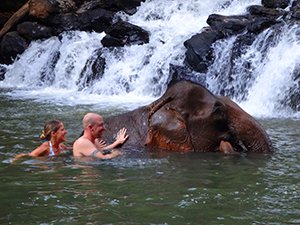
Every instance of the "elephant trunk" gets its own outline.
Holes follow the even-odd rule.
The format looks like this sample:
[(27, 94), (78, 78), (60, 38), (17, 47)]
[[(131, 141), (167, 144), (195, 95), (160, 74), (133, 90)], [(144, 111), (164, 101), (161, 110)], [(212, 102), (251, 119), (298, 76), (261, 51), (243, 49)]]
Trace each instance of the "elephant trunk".
[(230, 131), (235, 141), (235, 146), (238, 146), (239, 151), (260, 152), (271, 152), (273, 149), (271, 141), (268, 135), (260, 123), (242, 109), (236, 104), (225, 97), (222, 97), (230, 113), (228, 113), (228, 122)]

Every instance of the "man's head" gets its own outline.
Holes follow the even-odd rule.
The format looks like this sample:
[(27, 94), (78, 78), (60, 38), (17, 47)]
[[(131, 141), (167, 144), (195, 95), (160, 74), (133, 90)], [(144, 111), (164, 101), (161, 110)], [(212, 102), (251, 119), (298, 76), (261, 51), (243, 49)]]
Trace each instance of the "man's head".
[(103, 119), (99, 114), (93, 113), (87, 113), (84, 117), (82, 123), (84, 131), (84, 132), (88, 132), (93, 138), (101, 138), (102, 136), (102, 134), (105, 129)]

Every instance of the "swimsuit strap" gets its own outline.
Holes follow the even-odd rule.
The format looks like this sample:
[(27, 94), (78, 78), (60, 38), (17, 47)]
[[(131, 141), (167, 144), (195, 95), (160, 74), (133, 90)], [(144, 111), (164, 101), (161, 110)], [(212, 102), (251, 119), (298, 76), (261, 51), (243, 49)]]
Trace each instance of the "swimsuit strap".
[(100, 152), (97, 148), (96, 150), (95, 150), (89, 155), (93, 158), (97, 158), (96, 154)]
[(51, 141), (49, 141), (50, 150), (49, 151), (49, 156), (55, 156), (55, 153), (53, 149)]

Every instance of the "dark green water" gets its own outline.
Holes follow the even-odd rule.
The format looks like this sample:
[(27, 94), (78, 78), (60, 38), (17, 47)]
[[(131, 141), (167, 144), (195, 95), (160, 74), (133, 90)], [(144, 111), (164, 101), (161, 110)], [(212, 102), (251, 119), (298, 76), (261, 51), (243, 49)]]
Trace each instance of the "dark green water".
[(270, 135), (275, 147), (275, 152), (270, 155), (225, 156), (219, 153), (177, 154), (158, 155), (145, 152), (141, 149), (125, 149), (125, 153), (122, 157), (109, 161), (93, 161), (77, 162), (70, 156), (53, 159), (24, 159), (12, 164), (11, 160), (17, 153), (28, 152), (39, 144), (38, 137), (46, 120), (57, 118), (63, 120), (68, 131), (68, 140), (72, 141), (81, 133), (80, 122), (86, 111), (97, 111), (105, 116), (122, 111), (122, 109), (103, 109), (92, 106), (66, 106), (35, 102), (28, 100), (15, 100), (0, 96), (0, 181), (0, 224), (141, 224), (222, 224), (226, 225), (245, 224), (300, 224), (300, 138), (300, 121), (288, 119), (269, 119), (260, 121)]

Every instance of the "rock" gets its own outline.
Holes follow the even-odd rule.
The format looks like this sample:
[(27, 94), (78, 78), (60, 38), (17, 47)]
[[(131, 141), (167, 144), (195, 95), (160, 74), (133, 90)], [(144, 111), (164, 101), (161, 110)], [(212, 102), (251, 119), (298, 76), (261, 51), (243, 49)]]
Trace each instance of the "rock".
[(41, 20), (45, 20), (46, 19), (50, 16), (56, 14), (63, 14), (73, 12), (77, 10), (77, 6), (79, 3), (72, 0), (30, 0), (29, 3), (29, 14), (37, 19)]
[(300, 20), (300, 0), (295, 0), (297, 1), (294, 1), (291, 8), (292, 16), (294, 18), (298, 20)]
[(149, 41), (149, 33), (143, 29), (135, 25), (123, 21), (119, 21), (104, 31), (107, 35), (101, 40), (102, 45), (105, 47), (119, 47), (127, 45), (131, 45), (138, 44), (138, 45), (148, 43)]
[(47, 18), (47, 25), (54, 28), (56, 34), (60, 34), (61, 32), (75, 30), (81, 30), (80, 23), (78, 16), (79, 15), (77, 15), (73, 13), (65, 13), (67, 14), (63, 14), (53, 15)]
[[(77, 10), (77, 5), (80, 4), (80, 1), (76, 1), (78, 2), (71, 0), (56, 0), (57, 4), (58, 2), (59, 9), (59, 13), (65, 13), (72, 12), (76, 10)], [(50, 0), (53, 1), (55, 0)]]
[(262, 0), (262, 5), (268, 8), (281, 8), (283, 9), (289, 6), (289, 4), (290, 0)]
[(80, 29), (85, 31), (89, 31), (102, 32), (109, 27), (112, 23), (113, 18), (115, 13), (109, 10), (99, 8), (97, 9), (91, 10), (78, 14), (78, 16), (80, 24)]
[(10, 32), (5, 35), (4, 36), (1, 42), (0, 49), (0, 63), (5, 64), (11, 64), (14, 60), (17, 55), (23, 53), (27, 47), (28, 45), (25, 39), (20, 36), (17, 32)]
[(293, 93), (291, 89), (292, 95), (291, 93), (290, 100), (288, 102), (288, 106), (292, 108), (292, 110), (299, 112), (300, 112), (300, 87), (299, 83), (295, 88)]
[(80, 13), (69, 13), (50, 16), (47, 21), (48, 21), (49, 26), (55, 27), (56, 29), (56, 33), (60, 33), (64, 31), (76, 30), (87, 31), (103, 32), (106, 29), (112, 24), (112, 21), (114, 14), (113, 12), (103, 9), (98, 8), (100, 9), (96, 9), (87, 11)]
[(284, 15), (286, 13), (285, 11), (280, 9), (268, 8), (258, 5), (252, 5), (247, 8), (247, 10), (250, 14), (254, 16), (265, 17), (269, 17), (275, 19), (279, 17)]
[(292, 13), (292, 17), (298, 20), (300, 20), (300, 9), (297, 10)]
[(268, 28), (269, 28), (277, 23), (279, 23), (281, 22), (270, 18), (260, 17), (256, 17), (252, 22), (247, 25), (247, 30), (251, 33), (257, 34), (260, 33)]
[(287, 96), (288, 99), (285, 101), (289, 104), (286, 104), (295, 111), (300, 112), (300, 67), (298, 66), (294, 71), (292, 76), (294, 81), (294, 83), (293, 87), (290, 88), (289, 93)]
[(58, 13), (58, 8), (59, 6), (57, 2), (56, 1), (44, 0), (30, 0), (29, 3), (29, 15), (37, 19), (43, 20), (44, 19), (48, 18), (51, 14)]
[(87, 62), (80, 75), (80, 77), (77, 83), (79, 90), (85, 89), (84, 88), (92, 85), (93, 81), (101, 79), (104, 73), (105, 67), (105, 59), (101, 57), (101, 49), (96, 49), (98, 50), (95, 50), (91, 57), (87, 60)]
[(53, 30), (51, 27), (47, 27), (40, 24), (36, 22), (23, 22), (17, 26), (17, 31), (19, 34), (20, 35), (25, 38), (29, 41), (46, 38), (53, 36)]
[(55, 66), (56, 66), (61, 54), (60, 51), (55, 51), (51, 53), (47, 59), (47, 64), (42, 68), (41, 69), (41, 74), (40, 78), (43, 83), (49, 85), (53, 83), (55, 79), (55, 74), (56, 74), (54, 70), (55, 70)]
[(191, 68), (198, 72), (206, 72), (208, 67), (213, 61), (212, 45), (215, 41), (224, 37), (220, 32), (213, 30), (209, 27), (207, 27), (199, 34), (197, 34), (193, 36), (188, 40), (184, 42), (184, 45), (187, 49), (185, 56), (185, 64), (189, 66)]
[(168, 88), (174, 84), (178, 82), (183, 80), (187, 80), (201, 85), (205, 87), (206, 85), (206, 76), (205, 78), (204, 74), (198, 73), (185, 66), (181, 66), (170, 64), (169, 75), (169, 76), (171, 79), (168, 85)]
[(0, 65), (0, 81), (4, 80), (5, 78), (5, 74), (7, 70), (4, 66)]
[(80, 12), (97, 8), (107, 9), (108, 10), (116, 12), (120, 11), (124, 11), (126, 13), (130, 15), (133, 15), (136, 11), (136, 7), (140, 6), (141, 2), (144, 2), (144, 0), (125, 0), (127, 1), (121, 0), (94, 0), (92, 1), (88, 1), (83, 4), (82, 5), (79, 10), (79, 12)]
[(209, 24), (212, 29), (217, 31), (222, 32), (226, 35), (231, 35), (239, 33), (243, 31), (247, 26), (247, 24), (253, 20), (252, 16), (247, 15), (235, 16), (226, 16), (215, 14), (210, 14), (207, 20), (207, 24)]

